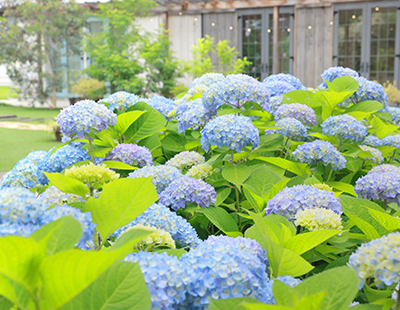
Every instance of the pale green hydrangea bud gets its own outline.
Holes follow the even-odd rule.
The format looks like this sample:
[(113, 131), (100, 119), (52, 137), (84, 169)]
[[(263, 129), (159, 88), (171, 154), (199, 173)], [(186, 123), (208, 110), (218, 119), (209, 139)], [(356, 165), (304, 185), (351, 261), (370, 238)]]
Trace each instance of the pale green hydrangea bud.
[(325, 184), (320, 183), (318, 184), (313, 184), (312, 186), (317, 188), (323, 190), (330, 192), (333, 192), (333, 188)]
[(344, 228), (341, 224), (341, 217), (336, 213), (331, 210), (322, 208), (312, 208), (308, 209), (300, 210), (295, 214), (295, 225), (301, 226), (310, 231), (314, 231), (326, 229), (334, 229), (341, 230)]
[(210, 164), (206, 163), (201, 164), (197, 165), (196, 165), (189, 169), (189, 170), (186, 175), (197, 179), (203, 179), (203, 180), (207, 178), (211, 175), (219, 171), (220, 170), (216, 168), (214, 169)]
[(88, 163), (90, 164), (79, 166), (75, 166), (70, 168), (65, 171), (65, 175), (72, 178), (80, 181), (93, 188), (96, 185), (101, 185), (119, 178), (119, 174), (116, 173), (112, 170), (108, 168), (104, 165), (95, 165), (92, 163)]
[(148, 250), (156, 248), (167, 248), (176, 249), (175, 242), (172, 238), (169, 232), (150, 226), (139, 224), (128, 228), (122, 232), (120, 236), (129, 231), (133, 229), (138, 229), (136, 228), (152, 231), (152, 233), (146, 236), (143, 240), (133, 246), (135, 250)]

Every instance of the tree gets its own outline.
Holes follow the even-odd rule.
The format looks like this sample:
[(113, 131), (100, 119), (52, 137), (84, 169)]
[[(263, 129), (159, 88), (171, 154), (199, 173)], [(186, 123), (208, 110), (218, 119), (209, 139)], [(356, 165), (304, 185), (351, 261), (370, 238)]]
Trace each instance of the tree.
[(55, 107), (57, 90), (62, 84), (64, 80), (64, 72), (60, 61), (61, 57), (79, 53), (82, 31), (85, 24), (87, 10), (73, 1), (49, 0), (23, 1), (9, 0), (5, 2), (6, 10), (0, 22), (0, 63), (6, 64), (11, 79), (20, 86), (27, 96), (32, 96), (42, 101), (51, 96), (51, 106)]

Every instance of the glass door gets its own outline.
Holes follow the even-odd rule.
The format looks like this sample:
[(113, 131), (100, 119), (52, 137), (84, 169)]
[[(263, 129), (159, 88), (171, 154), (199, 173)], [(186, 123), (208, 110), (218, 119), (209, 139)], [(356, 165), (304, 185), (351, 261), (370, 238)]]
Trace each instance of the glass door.
[(279, 57), (279, 65), (278, 72), (289, 73), (293, 73), (293, 32), (294, 18), (293, 8), (289, 7), (285, 8), (279, 8), (279, 55), (274, 53), (273, 36), (274, 31), (273, 22), (273, 9), (271, 8), (248, 10), (239, 11), (239, 50), (241, 58), (245, 57), (254, 64), (248, 68), (247, 74), (257, 78), (261, 81), (269, 75), (273, 73), (273, 64)]
[(333, 63), (337, 66), (349, 67), (359, 72), (359, 74), (371, 80), (376, 80), (381, 83), (388, 81), (396, 82), (399, 87), (400, 69), (400, 5), (398, 1), (382, 1), (366, 3), (336, 5), (334, 23), (335, 28), (334, 45), (334, 56)]

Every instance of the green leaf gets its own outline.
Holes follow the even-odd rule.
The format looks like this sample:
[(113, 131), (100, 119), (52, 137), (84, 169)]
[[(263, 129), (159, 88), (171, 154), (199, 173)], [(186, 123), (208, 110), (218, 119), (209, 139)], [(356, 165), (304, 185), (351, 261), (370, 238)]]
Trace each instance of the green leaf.
[(11, 302), (7, 299), (3, 297), (0, 297), (0, 309), (3, 310), (8, 310), (12, 308), (14, 307), (12, 306), (14, 306), (12, 302)]
[(147, 147), (150, 151), (151, 152), (152, 152), (158, 148), (161, 147), (161, 141), (159, 137), (158, 133), (143, 139), (138, 142), (138, 145)]
[(126, 130), (125, 135), (127, 142), (125, 143), (130, 143), (150, 136), (156, 133), (166, 125), (166, 119), (157, 110), (151, 107), (147, 104), (143, 102), (138, 102), (128, 110), (134, 111), (135, 110), (144, 111), (148, 111), (141, 115), (137, 120), (133, 122), (131, 126)]
[(270, 149), (275, 148), (283, 144), (283, 142), (284, 138), (282, 134), (271, 134), (269, 135), (264, 135), (260, 137), (260, 141), (259, 146), (254, 152), (264, 151)]
[(94, 282), (64, 306), (60, 309), (65, 310), (110, 310), (114, 309), (145, 310), (151, 308), (151, 303), (150, 294), (148, 290), (138, 263), (124, 262), (116, 262)]
[(365, 118), (365, 117), (382, 109), (383, 105), (377, 101), (364, 101), (353, 105), (347, 109), (346, 109), (345, 113), (354, 116), (356, 119), (361, 120)]
[(117, 245), (118, 241), (113, 247), (100, 251), (92, 251), (70, 250), (57, 253), (44, 259), (40, 267), (40, 273), (43, 284), (41, 294), (41, 309), (46, 310), (50, 310), (58, 309), (63, 306), (80, 293), (96, 280), (116, 262), (122, 259), (132, 250), (133, 246), (149, 234), (147, 230), (133, 229), (123, 234), (118, 240), (123, 237), (125, 242), (121, 242)]
[(363, 290), (367, 298), (368, 302), (373, 302), (383, 298), (387, 298), (391, 296), (393, 292), (392, 290), (375, 290), (371, 288), (367, 285), (363, 285)]
[(288, 306), (292, 308), (295, 307), (296, 304), (299, 300), (299, 295), (295, 289), (279, 280), (280, 279), (275, 279), (273, 283), (272, 290), (277, 304), (280, 305)]
[(204, 214), (217, 228), (226, 233), (227, 232), (234, 232), (238, 231), (238, 227), (236, 222), (228, 212), (224, 209), (220, 207), (211, 207), (211, 206), (207, 208), (203, 208), (199, 210), (196, 210), (196, 212)]
[(298, 254), (302, 254), (311, 249), (322, 243), (332, 237), (343, 231), (337, 230), (320, 230), (318, 231), (314, 231), (297, 235), (287, 241), (284, 245), (284, 247), (290, 249)]
[(286, 218), (278, 214), (269, 214), (269, 215), (265, 217), (265, 219), (274, 223), (274, 224), (278, 226), (283, 225), (287, 227), (290, 231), (293, 236), (296, 234), (296, 229), (293, 223), (294, 222), (289, 222)]
[(243, 191), (247, 200), (256, 212), (262, 212), (263, 208), (265, 208), (265, 203), (264, 199), (251, 191), (245, 186), (244, 185)]
[(216, 202), (213, 204), (216, 206), (218, 206), (225, 201), (225, 200), (230, 194), (232, 190), (231, 188), (220, 188), (222, 189), (217, 189), (217, 193)]
[(118, 115), (117, 118), (117, 122), (115, 127), (116, 129), (119, 134), (124, 134), (127, 130), (139, 117), (145, 113), (149, 113), (146, 111), (131, 111)]
[(277, 166), (283, 168), (300, 176), (307, 177), (311, 175), (310, 169), (308, 164), (302, 163), (296, 163), (282, 158), (270, 157), (265, 157), (262, 156), (254, 158), (257, 159), (262, 160), (268, 162)]
[(400, 126), (396, 126), (391, 124), (387, 124), (376, 116), (377, 115), (370, 115), (372, 116), (368, 118), (369, 123), (371, 124), (372, 128), (369, 129), (368, 132), (376, 136), (381, 139), (391, 134), (396, 131), (400, 128)]
[(62, 191), (66, 193), (69, 193), (78, 195), (84, 198), (86, 198), (86, 194), (89, 193), (89, 188), (82, 182), (67, 176), (57, 173), (53, 173), (43, 172), (52, 184)]
[(321, 309), (328, 310), (338, 310), (347, 309), (349, 304), (353, 301), (358, 291), (359, 283), (359, 279), (355, 271), (346, 266), (331, 269), (315, 275), (306, 279), (295, 287), (295, 290), (302, 295), (311, 295), (319, 292), (326, 291), (327, 293), (321, 306)]
[(116, 230), (132, 221), (158, 199), (157, 193), (150, 178), (128, 179), (121, 179), (105, 184), (100, 198), (89, 198), (84, 209), (92, 213), (93, 222), (97, 224), (96, 228), (99, 232), (102, 238), (104, 243), (111, 234)]
[(210, 305), (209, 303), (208, 310), (228, 310), (226, 309), (233, 310), (243, 310), (247, 309), (241, 304), (245, 304), (260, 303), (256, 300), (251, 298), (245, 297), (238, 298), (220, 299), (215, 300), (209, 297)]
[(82, 235), (83, 231), (81, 224), (71, 215), (65, 216), (57, 220), (43, 226), (38, 230), (33, 233), (30, 237), (31, 238), (38, 242), (43, 241), (46, 245), (45, 253), (47, 257), (48, 256), (58, 252), (66, 250), (73, 249), (75, 245), (80, 239)]
[(400, 219), (392, 216), (391, 215), (381, 211), (374, 210), (369, 208), (368, 211), (375, 220), (387, 230), (390, 232), (392, 232), (396, 231), (400, 229)]
[(326, 81), (328, 86), (328, 87), (336, 92), (354, 92), (359, 88), (359, 84), (358, 83), (353, 77), (349, 76), (344, 76), (336, 78), (333, 82)]
[(354, 190), (354, 186), (353, 186), (350, 184), (341, 182), (331, 181), (329, 182), (324, 182), (328, 185), (338, 190), (349, 194), (356, 197), (357, 195)]
[(180, 258), (183, 254), (187, 254), (188, 252), (183, 249), (165, 249), (161, 250), (157, 250), (158, 253), (164, 253), (164, 252), (168, 254), (168, 255), (172, 255), (177, 257)]
[(261, 233), (267, 236), (274, 242), (278, 244), (280, 243), (281, 235), (282, 231), (281, 226), (282, 225), (276, 224), (272, 221), (264, 217), (259, 214), (257, 214), (250, 212), (250, 215), (254, 222), (255, 222), (255, 226), (259, 229)]
[(281, 191), (285, 188), (287, 184), (291, 179), (287, 178), (288, 179), (284, 179), (275, 184), (274, 185), (270, 190), (265, 198), (265, 202), (267, 202), (274, 197)]
[(253, 170), (253, 171), (248, 179), (244, 182), (244, 186), (257, 195), (261, 197), (265, 197), (274, 185), (282, 180), (277, 174), (265, 165)]
[(237, 187), (240, 189), (241, 185), (249, 178), (252, 172), (251, 169), (247, 166), (243, 164), (241, 165), (233, 164), (231, 165), (225, 166), (222, 170), (222, 175), (224, 179), (232, 183)]
[(111, 169), (128, 170), (135, 170), (138, 168), (125, 163), (118, 161), (106, 160), (101, 163), (107, 166), (107, 167)]
[(321, 106), (321, 104), (319, 100), (315, 95), (313, 92), (306, 90), (296, 90), (284, 94), (283, 98), (283, 102), (284, 104), (293, 103), (298, 103), (305, 104), (310, 107), (312, 108), (316, 108)]
[(294, 309), (286, 306), (278, 305), (273, 305), (261, 303), (256, 303), (252, 304), (243, 304), (246, 310), (292, 310)]

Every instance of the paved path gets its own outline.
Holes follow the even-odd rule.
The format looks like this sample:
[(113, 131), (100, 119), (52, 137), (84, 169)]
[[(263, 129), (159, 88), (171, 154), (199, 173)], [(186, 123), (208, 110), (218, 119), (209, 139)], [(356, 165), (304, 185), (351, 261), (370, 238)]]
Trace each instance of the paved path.
[(50, 125), (42, 124), (34, 124), (18, 122), (2, 121), (0, 123), (0, 128), (18, 129), (23, 130), (31, 130), (46, 131), (50, 131), (52, 130)]
[[(8, 99), (1, 99), (0, 102), (15, 106), (26, 107), (32, 107), (32, 102), (27, 100), (20, 100), (17, 98), (12, 98)], [(58, 100), (57, 98), (57, 103), (56, 108), (61, 108), (68, 107), (70, 104), (68, 99), (66, 98), (59, 98)], [(42, 104), (38, 102), (34, 102), (33, 105), (35, 107), (43, 107), (47, 108), (50, 107), (49, 103)]]

